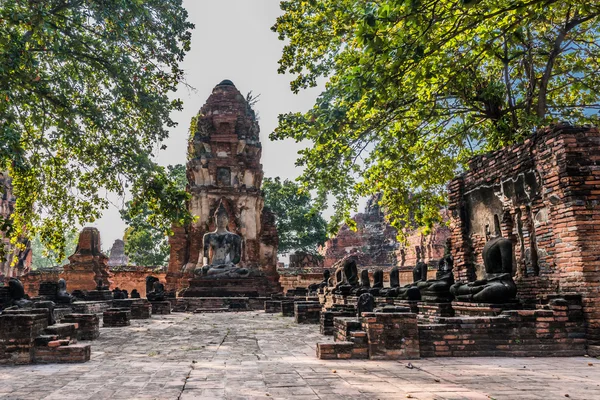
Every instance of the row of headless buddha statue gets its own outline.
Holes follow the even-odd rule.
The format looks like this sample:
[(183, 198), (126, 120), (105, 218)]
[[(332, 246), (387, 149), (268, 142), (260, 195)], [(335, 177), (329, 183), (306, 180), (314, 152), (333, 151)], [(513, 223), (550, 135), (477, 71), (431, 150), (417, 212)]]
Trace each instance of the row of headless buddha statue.
[(516, 301), (517, 288), (512, 277), (512, 267), (513, 261), (512, 242), (505, 238), (497, 236), (490, 239), (486, 244), (483, 250), (483, 258), (486, 278), (469, 282), (455, 282), (453, 271), (453, 258), (448, 254), (439, 261), (435, 279), (427, 279), (427, 265), (422, 261), (418, 261), (413, 271), (413, 282), (404, 286), (400, 286), (400, 271), (396, 266), (390, 270), (390, 287), (384, 287), (383, 271), (377, 268), (373, 274), (373, 285), (371, 285), (368, 269), (362, 270), (359, 277), (356, 259), (349, 258), (335, 271), (335, 275), (331, 278), (328, 270), (324, 274), (324, 281), (315, 288), (329, 291), (335, 294), (359, 296), (364, 293), (370, 293), (375, 296), (393, 297), (404, 300), (421, 301), (436, 303), (449, 302), (453, 300), (478, 303), (510, 303)]

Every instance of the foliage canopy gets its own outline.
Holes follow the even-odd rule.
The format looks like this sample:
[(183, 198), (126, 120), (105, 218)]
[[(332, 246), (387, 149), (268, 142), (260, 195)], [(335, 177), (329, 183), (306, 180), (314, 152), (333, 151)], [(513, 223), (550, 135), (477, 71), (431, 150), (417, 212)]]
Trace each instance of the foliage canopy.
[(297, 164), (305, 168), (301, 181), (304, 187), (317, 189), (320, 199), (332, 194), (336, 199), (331, 227), (334, 231), (356, 206), (358, 197), (383, 191), (382, 205), (387, 208), (391, 222), (399, 230), (414, 221), (420, 226), (430, 226), (439, 219), (439, 210), (446, 202), (446, 184), (456, 174), (463, 171), (470, 156), (521, 141), (535, 129), (553, 122), (597, 123), (600, 95), (600, 2), (593, 0), (377, 0), (334, 0), (312, 1), (289, 0), (280, 3), (284, 13), (272, 28), (286, 44), (280, 62), (279, 72), (296, 74), (290, 88), (295, 92), (316, 85), (320, 78), (327, 78), (326, 88), (309, 112), (281, 115), (273, 139), (293, 138), (312, 142), (313, 146), (301, 151)]
[[(168, 241), (168, 231), (164, 227), (152, 225), (148, 218), (151, 214), (151, 210), (147, 207), (132, 213), (132, 202), (128, 202), (125, 207), (121, 212), (121, 218), (129, 224), (124, 234), (125, 250), (125, 254), (129, 257), (130, 261), (137, 265), (150, 266), (162, 266), (166, 264), (169, 257), (170, 247)], [(174, 182), (179, 190), (185, 190), (187, 184), (186, 169), (185, 165), (178, 164), (173, 166), (169, 165), (167, 168), (167, 175), (170, 181)], [(180, 209), (185, 207), (185, 200), (179, 205)]]
[(122, 0), (112, 1), (88, 0), (2, 1), (0, 8), (0, 171), (9, 170), (17, 199), (9, 230), (14, 242), (20, 234), (39, 235), (43, 243), (60, 258), (64, 255), (64, 233), (68, 228), (94, 221), (107, 206), (106, 190), (122, 196), (129, 190), (134, 197), (132, 211), (150, 210), (148, 217), (155, 225), (170, 226), (171, 221), (183, 222), (191, 217), (179, 206), (186, 195), (169, 180), (165, 170), (151, 161), (152, 153), (176, 123), (169, 117), (170, 111), (181, 109), (181, 101), (168, 98), (182, 79), (183, 72), (178, 66), (189, 49), (192, 25), (180, 0)]
[(279, 253), (286, 254), (292, 251), (299, 251), (316, 254), (317, 247), (326, 241), (326, 222), (318, 210), (315, 202), (309, 193), (301, 190), (297, 183), (287, 180), (281, 182), (280, 177), (274, 178), (265, 178), (261, 186), (264, 193), (265, 205), (276, 217), (276, 224), (279, 237)]
[(41, 268), (50, 268), (64, 265), (68, 263), (68, 259), (67, 257), (75, 253), (77, 245), (79, 234), (76, 230), (68, 230), (64, 233), (65, 237), (65, 246), (64, 251), (66, 256), (61, 259), (57, 257), (57, 255), (43, 245), (39, 236), (35, 236), (31, 242), (32, 261), (31, 268), (33, 270)]

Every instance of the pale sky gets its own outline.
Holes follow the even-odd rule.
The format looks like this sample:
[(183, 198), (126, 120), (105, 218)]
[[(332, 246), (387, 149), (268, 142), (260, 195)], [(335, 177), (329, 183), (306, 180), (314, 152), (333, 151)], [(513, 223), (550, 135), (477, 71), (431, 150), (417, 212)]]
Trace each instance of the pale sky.
[[(197, 90), (192, 92), (182, 86), (176, 95), (183, 100), (183, 111), (172, 115), (179, 125), (171, 131), (169, 139), (165, 142), (167, 149), (158, 153), (157, 160), (162, 165), (185, 163), (189, 123), (211, 93), (213, 87), (225, 79), (230, 79), (245, 96), (250, 90), (256, 95), (260, 94), (260, 99), (255, 109), (259, 114), (263, 149), (262, 160), (265, 177), (297, 178), (301, 171), (293, 166), (300, 146), (291, 140), (272, 142), (267, 138), (277, 125), (277, 115), (292, 111), (306, 111), (311, 107), (322, 88), (307, 90), (295, 96), (288, 87), (291, 77), (277, 74), (278, 62), (284, 44), (270, 28), (281, 13), (278, 0), (184, 0), (183, 4), (188, 11), (190, 21), (196, 25), (192, 38), (191, 49), (182, 65), (186, 73), (186, 82)], [(111, 198), (117, 204), (105, 212), (103, 218), (88, 226), (95, 226), (100, 230), (103, 249), (109, 249), (116, 238), (122, 238), (126, 225), (121, 219), (118, 211), (121, 201)]]

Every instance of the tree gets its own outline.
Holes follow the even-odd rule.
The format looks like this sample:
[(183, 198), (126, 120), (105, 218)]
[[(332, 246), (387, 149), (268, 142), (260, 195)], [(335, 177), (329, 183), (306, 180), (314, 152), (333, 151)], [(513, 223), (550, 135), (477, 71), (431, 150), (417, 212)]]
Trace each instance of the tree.
[[(68, 263), (68, 258), (66, 257), (60, 258), (54, 253), (46, 248), (43, 244), (39, 236), (35, 236), (31, 242), (32, 260), (31, 268), (35, 270), (41, 268), (51, 268), (55, 266), (61, 266)], [(65, 254), (68, 256), (74, 254), (77, 246), (78, 238), (78, 232), (75, 230), (69, 230), (65, 232)]]
[(318, 206), (309, 193), (301, 190), (298, 184), (288, 180), (281, 182), (280, 177), (274, 178), (264, 178), (262, 188), (264, 193), (265, 205), (276, 216), (276, 225), (279, 237), (279, 253), (286, 254), (292, 251), (301, 251), (316, 254), (317, 247), (325, 242), (327, 224), (318, 210)]
[[(168, 231), (162, 227), (150, 224), (148, 217), (151, 213), (150, 209), (137, 210), (132, 213), (133, 202), (128, 202), (125, 207), (121, 212), (121, 216), (129, 225), (124, 235), (125, 253), (134, 264), (148, 266), (160, 266), (165, 265), (168, 260), (170, 248), (168, 242)], [(166, 170), (168, 179), (176, 184), (179, 190), (184, 190), (187, 184), (186, 169), (185, 165), (179, 164), (173, 166), (169, 165)], [(177, 207), (184, 208), (186, 203), (184, 202)]]
[(191, 218), (185, 209), (178, 208), (187, 195), (169, 181), (165, 170), (151, 161), (153, 153), (175, 123), (170, 116), (171, 111), (181, 109), (182, 102), (168, 96), (182, 79), (183, 72), (178, 66), (190, 46), (192, 24), (187, 21), (187, 13), (179, 0), (113, 1), (85, 0), (14, 0), (1, 2), (0, 12), (0, 171), (9, 170), (16, 197), (14, 212), (5, 227), (15, 242), (20, 235), (39, 236), (48, 249), (60, 259), (64, 256), (65, 232), (70, 227), (94, 221), (108, 205), (105, 193), (109, 191), (124, 196), (127, 191), (134, 196), (132, 212), (150, 211), (147, 217), (156, 226), (170, 226), (172, 221), (185, 222)]
[(439, 208), (446, 204), (446, 183), (464, 168), (469, 157), (521, 141), (537, 128), (558, 121), (598, 124), (600, 89), (600, 2), (589, 0), (435, 0), (393, 1), (336, 0), (312, 1), (287, 0), (280, 3), (284, 13), (272, 28), (286, 44), (280, 62), (279, 72), (296, 74), (290, 86), (294, 92), (317, 85), (318, 78), (327, 78), (326, 86), (312, 109), (305, 113), (291, 113), (279, 116), (279, 126), (270, 138), (313, 142), (312, 146), (300, 152), (297, 164), (305, 168), (301, 180), (303, 188), (316, 189), (322, 200), (329, 194), (335, 197), (335, 213), (330, 226), (334, 230), (349, 217), (359, 197), (383, 191), (382, 205), (387, 208), (391, 222), (399, 231), (413, 221), (424, 227), (440, 220)]

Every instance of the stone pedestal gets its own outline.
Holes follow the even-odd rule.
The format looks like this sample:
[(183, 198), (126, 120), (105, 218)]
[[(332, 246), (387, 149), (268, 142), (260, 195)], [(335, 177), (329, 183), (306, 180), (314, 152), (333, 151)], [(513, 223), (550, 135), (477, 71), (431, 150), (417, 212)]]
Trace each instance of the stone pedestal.
[(109, 309), (103, 313), (103, 327), (118, 327), (129, 326), (130, 324), (131, 311), (123, 309)]
[(294, 301), (288, 301), (285, 300), (281, 301), (281, 313), (283, 316), (290, 317), (294, 317)]
[(150, 302), (150, 303), (152, 307), (152, 314), (157, 315), (167, 315), (171, 314), (171, 303), (172, 302), (164, 300), (166, 301), (160, 301)]
[(151, 303), (147, 301), (139, 301), (132, 304), (131, 309), (131, 319), (147, 319), (151, 318), (152, 310), (153, 309)]
[(265, 313), (279, 313), (281, 309), (281, 300), (268, 300), (264, 302), (264, 309)]
[(499, 315), (506, 310), (518, 310), (522, 308), (520, 302), (504, 303), (500, 304), (482, 303), (460, 302), (454, 300), (451, 304), (456, 316), (473, 316), (477, 317), (484, 316), (495, 316)]
[(319, 324), (320, 320), (321, 306), (318, 302), (307, 301), (305, 302), (294, 302), (294, 315), (296, 323), (303, 324)]

